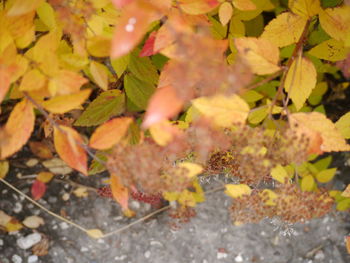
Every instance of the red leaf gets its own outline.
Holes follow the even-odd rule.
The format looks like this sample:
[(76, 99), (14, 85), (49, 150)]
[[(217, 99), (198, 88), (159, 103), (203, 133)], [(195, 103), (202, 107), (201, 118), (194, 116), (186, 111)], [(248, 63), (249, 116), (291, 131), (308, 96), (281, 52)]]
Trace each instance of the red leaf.
[(148, 26), (154, 18), (155, 13), (152, 5), (148, 4), (144, 2), (135, 1), (126, 6), (119, 20), (115, 30), (112, 42), (111, 51), (111, 57), (116, 58), (124, 55), (131, 51), (139, 42), (145, 34), (147, 32)]
[(151, 126), (151, 125), (175, 116), (180, 112), (183, 106), (184, 102), (177, 96), (176, 92), (172, 86), (165, 86), (157, 89), (151, 98), (147, 108), (147, 110), (142, 126), (143, 128), (147, 128)]
[(141, 57), (150, 56), (155, 54), (154, 46), (157, 32), (155, 31), (151, 33), (149, 37), (146, 41), (139, 55)]
[(87, 176), (87, 156), (85, 151), (81, 145), (83, 143), (83, 139), (81, 137), (78, 132), (71, 128), (66, 126), (60, 125), (60, 130), (55, 127), (54, 130), (54, 142), (55, 148), (57, 152), (61, 159), (65, 162), (71, 167)]
[(42, 182), (38, 180), (35, 180), (32, 185), (31, 190), (31, 194), (34, 200), (38, 200), (42, 198), (45, 193), (47, 188), (45, 183)]

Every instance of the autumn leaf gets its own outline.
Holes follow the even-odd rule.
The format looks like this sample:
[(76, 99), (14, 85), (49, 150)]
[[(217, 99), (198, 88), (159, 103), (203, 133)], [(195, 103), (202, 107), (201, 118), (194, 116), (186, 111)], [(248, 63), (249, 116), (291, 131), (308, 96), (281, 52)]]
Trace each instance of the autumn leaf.
[(47, 144), (43, 143), (44, 142), (34, 141), (30, 141), (29, 143), (29, 147), (32, 153), (38, 157), (44, 159), (49, 159), (53, 158), (53, 155), (50, 149)]
[(220, 95), (216, 95), (212, 97), (202, 97), (192, 100), (192, 104), (194, 108), (200, 112), (203, 116), (207, 117), (213, 121), (217, 125), (221, 127), (229, 127), (235, 123), (245, 123), (248, 116), (249, 108), (248, 104), (242, 99), (236, 95), (228, 96)]
[(350, 6), (343, 5), (339, 7), (333, 8), (328, 8), (323, 10), (319, 13), (319, 17), (320, 23), (322, 27), (326, 32), (328, 34), (332, 37), (337, 40), (342, 41), (347, 45), (344, 46), (350, 46), (350, 40), (349, 36), (350, 32)]
[(49, 90), (52, 96), (56, 95), (66, 95), (78, 92), (80, 90), (81, 86), (87, 82), (87, 79), (83, 77), (79, 74), (75, 72), (67, 70), (60, 70), (57, 76), (54, 77), (50, 82), (49, 86)]
[(281, 47), (287, 46), (291, 44), (295, 43), (299, 40), (301, 36), (307, 21), (308, 20), (304, 17), (296, 15), (290, 12), (286, 12), (279, 15), (274, 19), (269, 22), (269, 24), (265, 26), (264, 31), (261, 36), (261, 38), (266, 39), (275, 44), (276, 46)]
[(129, 195), (129, 191), (122, 183), (119, 177), (120, 176), (114, 175), (116, 174), (111, 174), (110, 179), (110, 184), (112, 192), (113, 198), (119, 203), (122, 208), (123, 212), (130, 217), (134, 215), (133, 211), (129, 209), (128, 204)]
[(260, 75), (271, 74), (276, 72), (280, 70), (280, 67), (278, 66), (279, 58), (279, 51), (278, 47), (273, 44), (268, 40), (261, 38), (260, 39), (251, 37), (246, 37), (240, 38), (235, 39), (235, 44), (237, 49), (242, 56), (242, 57), (248, 64), (251, 68), (253, 72)]
[(288, 71), (285, 81), (284, 89), (289, 95), (295, 105), (297, 110), (301, 109), (307, 99), (310, 95), (313, 89), (315, 88), (317, 80), (317, 73), (315, 68), (312, 62), (306, 58), (300, 56), (294, 60), (291, 66)]
[(122, 8), (127, 5), (134, 1), (135, 0), (112, 0), (112, 3), (118, 8)]
[(44, 183), (47, 183), (51, 181), (54, 176), (54, 174), (50, 172), (41, 172), (37, 175), (36, 180), (40, 181)]
[(164, 121), (156, 123), (150, 126), (149, 130), (152, 137), (157, 144), (161, 146), (164, 146), (171, 142), (175, 136), (180, 134), (182, 132), (177, 127), (173, 125), (168, 121)]
[(154, 19), (154, 11), (152, 5), (146, 3), (142, 1), (134, 1), (128, 5), (124, 9), (116, 27), (114, 33), (111, 46), (111, 52), (110, 54), (111, 58), (116, 58), (124, 55), (130, 52), (139, 42), (147, 31), (149, 23)]
[(34, 123), (35, 117), (32, 105), (30, 102), (25, 99), (20, 102), (16, 104), (9, 117), (7, 122), (4, 127), (0, 128), (0, 159), (3, 159), (13, 154), (22, 148), (22, 147), (28, 140), (34, 128)]
[(149, 101), (144, 119), (142, 125), (143, 128), (147, 128), (154, 124), (162, 121), (176, 116), (181, 110), (183, 106), (184, 102), (177, 96), (176, 92), (172, 86), (162, 87), (157, 89), (152, 96)]
[(225, 26), (230, 20), (233, 14), (233, 9), (232, 4), (228, 2), (225, 2), (221, 4), (219, 10), (219, 17), (221, 24)]
[(237, 198), (241, 197), (245, 195), (250, 195), (252, 190), (251, 189), (248, 185), (244, 184), (226, 184), (225, 186), (226, 190), (225, 193), (231, 197), (233, 198)]
[(204, 14), (209, 12), (215, 8), (219, 5), (219, 1), (215, 0), (180, 0), (179, 3), (181, 9), (186, 13), (193, 15), (197, 15)]
[(85, 89), (75, 93), (67, 95), (57, 96), (49, 100), (44, 101), (41, 105), (47, 110), (52, 113), (58, 114), (62, 114), (72, 110), (75, 109), (79, 108), (84, 101), (88, 98), (91, 92), (91, 89)]
[(1, 103), (9, 89), (10, 88), (11, 78), (14, 72), (16, 71), (17, 67), (15, 66), (10, 66), (2, 65), (1, 60), (0, 61), (0, 103)]
[(343, 43), (343, 42), (333, 39), (329, 39), (319, 44), (311, 49), (308, 53), (309, 54), (318, 58), (331, 61), (337, 61), (344, 60), (347, 56), (349, 54), (350, 48), (346, 48)]
[(88, 39), (87, 40), (87, 50), (89, 54), (95, 57), (108, 57), (110, 53), (111, 47), (111, 39), (107, 37), (99, 35), (95, 35)]
[(289, 118), (292, 129), (296, 132), (299, 137), (303, 134), (310, 139), (309, 146), (316, 140), (318, 144), (319, 149), (323, 152), (342, 151), (350, 151), (350, 145), (348, 145), (343, 137), (336, 127), (335, 124), (324, 115), (320, 113), (316, 112), (310, 113), (296, 113), (290, 114), (290, 118)]
[(100, 229), (90, 229), (85, 232), (91, 237), (97, 239), (102, 238), (104, 234), (103, 233)]
[(257, 8), (257, 7), (252, 0), (232, 0), (232, 3), (234, 6), (236, 8), (243, 11), (247, 11), (256, 10)]
[(345, 139), (349, 139), (350, 137), (350, 112), (344, 114), (335, 124), (336, 127)]
[(9, 162), (5, 160), (6, 161), (0, 161), (0, 178), (4, 178), (7, 174), (9, 170)]
[(321, 8), (320, 4), (320, 0), (289, 0), (288, 5), (292, 12), (297, 15), (306, 17), (308, 18), (318, 14), (320, 12)]
[(97, 128), (92, 135), (90, 139), (89, 146), (95, 149), (101, 150), (108, 149), (120, 141), (127, 132), (128, 128), (132, 121), (132, 118), (126, 117), (119, 118), (115, 118), (106, 122)]
[(153, 84), (143, 81), (130, 74), (131, 75), (126, 75), (124, 79), (124, 86), (127, 97), (131, 100), (133, 104), (137, 106), (139, 110), (146, 109), (148, 102), (148, 101), (154, 92), (155, 88)]
[(271, 177), (280, 183), (284, 184), (289, 178), (289, 176), (287, 172), (282, 165), (278, 165), (272, 169), (271, 172)]
[(313, 176), (311, 175), (308, 175), (304, 176), (301, 180), (301, 186), (300, 186), (303, 192), (304, 191), (309, 191), (309, 192), (313, 190), (315, 186), (315, 180)]
[(109, 72), (107, 67), (100, 63), (93, 61), (90, 64), (90, 72), (92, 76), (94, 81), (101, 89), (106, 90), (108, 89), (108, 74)]
[(81, 145), (83, 144), (83, 140), (79, 134), (73, 129), (67, 126), (60, 125), (59, 128), (54, 127), (54, 142), (55, 148), (57, 152), (61, 159), (71, 167), (75, 169), (85, 175), (87, 175), (87, 157), (86, 153), (84, 149)]
[(24, 0), (26, 1), (20, 0), (15, 0), (11, 2), (11, 6), (7, 13), (8, 16), (17, 16), (25, 14), (35, 10), (43, 1), (44, 0)]
[(38, 200), (42, 198), (44, 195), (46, 191), (47, 187), (45, 183), (41, 181), (35, 179), (31, 187), (31, 194), (34, 200)]
[(149, 36), (147, 40), (146, 40), (144, 45), (142, 49), (139, 54), (140, 57), (150, 56), (155, 54), (156, 53), (154, 49), (155, 40), (156, 40), (157, 31), (153, 31)]

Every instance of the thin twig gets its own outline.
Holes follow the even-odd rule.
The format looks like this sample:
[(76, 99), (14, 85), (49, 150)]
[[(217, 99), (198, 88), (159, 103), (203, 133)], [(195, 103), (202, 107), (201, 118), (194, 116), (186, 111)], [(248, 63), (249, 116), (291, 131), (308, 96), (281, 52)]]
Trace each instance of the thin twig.
[[(26, 98), (39, 110), (50, 123), (53, 126), (60, 132), (68, 136), (67, 132), (60, 127), (49, 115), (43, 108), (40, 104), (35, 101), (27, 92), (23, 92)], [(81, 142), (76, 140), (73, 137), (73, 139), (75, 142), (76, 143), (84, 149), (89, 156), (101, 164), (105, 166), (106, 162), (102, 160), (93, 153), (86, 144), (82, 143)]]

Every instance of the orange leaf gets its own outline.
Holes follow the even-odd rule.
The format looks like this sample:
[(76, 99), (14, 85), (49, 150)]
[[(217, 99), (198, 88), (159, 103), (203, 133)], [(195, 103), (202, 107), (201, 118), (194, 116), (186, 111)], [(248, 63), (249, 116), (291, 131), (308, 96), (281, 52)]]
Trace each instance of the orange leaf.
[(49, 159), (53, 158), (53, 155), (50, 149), (47, 144), (46, 144), (42, 142), (30, 141), (29, 144), (30, 149), (33, 154), (40, 158), (45, 159)]
[(52, 113), (58, 114), (62, 114), (74, 109), (77, 109), (89, 96), (91, 92), (91, 90), (89, 89), (85, 89), (75, 93), (67, 95), (57, 96), (49, 100), (43, 102), (42, 105), (45, 109)]
[(149, 36), (144, 45), (140, 53), (139, 54), (140, 57), (150, 56), (155, 54), (156, 53), (154, 49), (155, 40), (156, 40), (157, 31), (153, 31)]
[(17, 16), (22, 15), (35, 10), (43, 1), (44, 0), (14, 0), (13, 2), (12, 0), (12, 5), (10, 9), (8, 10), (7, 15), (10, 16)]
[(112, 39), (111, 56), (112, 58), (116, 58), (126, 54), (132, 50), (139, 42), (147, 31), (148, 26), (154, 17), (154, 11), (151, 5), (145, 3), (140, 1), (135, 1), (126, 6), (121, 16), (115, 29), (113, 40)]
[(346, 236), (346, 248), (349, 255), (350, 253), (350, 236)]
[(11, 77), (14, 72), (15, 72), (17, 68), (14, 66), (10, 66), (0, 65), (0, 103), (4, 98), (10, 86), (11, 81)]
[(35, 180), (32, 185), (31, 189), (31, 193), (34, 200), (38, 200), (42, 198), (42, 197), (45, 193), (47, 188), (45, 183), (41, 181), (37, 180)]
[(127, 188), (123, 185), (119, 177), (120, 176), (114, 175), (116, 174), (111, 174), (110, 178), (110, 182), (112, 194), (114, 199), (120, 204), (125, 215), (129, 216), (130, 218), (134, 214), (128, 207), (129, 192)]
[(117, 8), (121, 8), (129, 4), (133, 1), (135, 0), (112, 0), (112, 2)]
[(11, 155), (20, 150), (22, 146), (26, 143), (30, 136), (33, 130), (35, 117), (32, 105), (25, 99), (15, 105), (11, 113), (7, 122), (3, 128), (0, 128), (0, 159), (3, 159)]
[(142, 126), (143, 128), (147, 128), (156, 123), (166, 119), (171, 118), (177, 115), (181, 110), (183, 106), (184, 102), (177, 95), (175, 89), (171, 86), (165, 86), (167, 87), (158, 88), (150, 99), (145, 117)]
[(83, 141), (80, 135), (75, 130), (71, 128), (66, 126), (60, 125), (60, 131), (56, 126), (54, 129), (54, 142), (55, 148), (57, 152), (61, 159), (65, 162), (71, 167), (87, 176), (87, 156), (85, 151), (81, 145)]
[(41, 172), (37, 175), (36, 180), (37, 180), (41, 182), (46, 183), (50, 182), (54, 176), (54, 174), (50, 172)]
[(87, 82), (87, 79), (86, 79), (77, 73), (72, 71), (66, 70), (60, 70), (59, 74), (52, 79), (49, 86), (50, 94), (53, 96), (57, 94), (58, 95), (65, 95), (77, 92), (79, 91), (81, 86)]
[(128, 128), (132, 121), (132, 118), (126, 117), (119, 118), (115, 118), (110, 120), (98, 127), (92, 135), (90, 139), (90, 144), (89, 142), (90, 147), (101, 150), (111, 148), (114, 144), (118, 143), (127, 132)]

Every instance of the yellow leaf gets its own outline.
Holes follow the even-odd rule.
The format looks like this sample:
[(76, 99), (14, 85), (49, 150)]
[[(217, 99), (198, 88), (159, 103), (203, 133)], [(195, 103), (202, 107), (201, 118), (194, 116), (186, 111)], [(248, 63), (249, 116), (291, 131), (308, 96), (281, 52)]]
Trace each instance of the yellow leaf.
[(149, 129), (150, 133), (152, 137), (157, 144), (161, 146), (165, 146), (166, 145), (173, 140), (174, 136), (172, 129), (175, 128), (169, 121), (163, 121), (153, 124)]
[(254, 73), (261, 75), (271, 74), (276, 72), (280, 70), (280, 67), (278, 66), (279, 58), (279, 48), (269, 41), (270, 40), (259, 38), (261, 39), (250, 37), (245, 37), (243, 38), (239, 38), (235, 39), (235, 44), (237, 49), (242, 56), (244, 60), (248, 63)]
[(250, 195), (252, 190), (251, 189), (248, 185), (244, 184), (226, 184), (225, 186), (226, 190), (225, 193), (231, 197), (234, 198), (238, 198), (243, 196), (244, 195)]
[(287, 182), (288, 182), (289, 176), (286, 170), (281, 165), (277, 165), (276, 167), (271, 170), (271, 174), (272, 178), (279, 182), (283, 184)]
[(75, 93), (67, 95), (57, 96), (49, 100), (42, 102), (42, 106), (47, 110), (52, 113), (58, 114), (62, 114), (74, 109), (77, 109), (89, 96), (91, 92), (91, 89), (85, 89)]
[(44, 86), (46, 83), (46, 78), (40, 71), (36, 69), (31, 69), (33, 70), (29, 70), (23, 77), (19, 88), (20, 91), (28, 91), (39, 90), (44, 87)]
[(278, 195), (273, 191), (269, 189), (264, 189), (259, 195), (264, 198), (265, 204), (266, 205), (271, 206), (275, 206), (276, 204), (275, 200), (278, 198)]
[(17, 38), (16, 39), (15, 41), (16, 45), (19, 49), (23, 49), (29, 46), (35, 39), (35, 27), (34, 25), (29, 29), (21, 36)]
[(330, 168), (332, 169), (327, 169), (322, 171), (317, 174), (316, 173), (316, 178), (318, 182), (322, 183), (326, 183), (332, 180), (336, 173), (337, 168)]
[(299, 15), (299, 16), (303, 16), (308, 18), (318, 14), (319, 13), (321, 9), (320, 2), (319, 0), (289, 0), (288, 6), (291, 9), (293, 13)]
[(120, 118), (115, 118), (108, 121), (103, 124), (97, 128), (91, 136), (89, 144), (92, 148), (100, 150), (108, 149), (110, 148), (121, 140), (128, 130), (129, 127), (132, 122), (132, 118), (128, 117), (122, 117)]
[(248, 121), (252, 124), (257, 124), (264, 120), (267, 117), (268, 113), (268, 108), (265, 106), (262, 107), (253, 109), (254, 110), (250, 111), (248, 118)]
[(44, 0), (15, 0), (11, 2), (11, 6), (7, 13), (8, 16), (17, 16), (25, 14), (35, 10), (43, 1)]
[(350, 137), (350, 112), (348, 112), (339, 119), (335, 124), (336, 127), (344, 138), (347, 139), (349, 139)]
[(341, 196), (345, 197), (350, 198), (350, 185), (349, 183), (345, 190), (341, 193)]
[(51, 5), (49, 3), (45, 2), (43, 2), (37, 9), (36, 11), (38, 16), (43, 23), (51, 30), (55, 28), (56, 27), (56, 23), (55, 12)]
[(9, 170), (9, 162), (7, 161), (0, 161), (0, 178), (4, 178), (7, 174)]
[(9, 232), (14, 232), (19, 230), (24, 227), (23, 226), (17, 219), (13, 218), (5, 225), (6, 230)]
[(85, 232), (91, 237), (97, 239), (102, 238), (104, 236), (103, 232), (99, 229), (90, 229)]
[(179, 197), (180, 193), (178, 192), (169, 192), (165, 191), (164, 193), (163, 191), (163, 195), (162, 193), (164, 199), (170, 202), (176, 201)]
[(196, 201), (193, 195), (193, 193), (186, 189), (180, 193), (180, 194), (178, 198), (178, 202), (182, 205), (191, 207), (195, 207), (196, 203)]
[(87, 40), (87, 50), (90, 55), (97, 57), (108, 57), (110, 53), (111, 45), (111, 39), (103, 36), (95, 36), (93, 37), (92, 37)]
[(112, 192), (112, 194), (115, 200), (119, 203), (123, 210), (129, 210), (128, 206), (129, 192), (128, 188), (125, 187), (122, 182), (119, 176), (115, 175), (116, 174), (111, 174), (110, 179), (110, 184)]
[(221, 4), (219, 10), (219, 17), (221, 24), (225, 26), (230, 20), (232, 16), (233, 12), (233, 8), (232, 6), (229, 2), (225, 2)]
[(40, 182), (46, 183), (50, 182), (54, 176), (54, 174), (50, 172), (41, 172), (37, 175), (36, 180), (42, 181)]
[(301, 109), (314, 88), (315, 88), (317, 80), (317, 73), (315, 68), (312, 62), (306, 58), (300, 56), (294, 60), (291, 66), (288, 71), (285, 81), (284, 88), (291, 98), (295, 105), (297, 110)]
[(232, 5), (233, 3), (234, 7), (240, 10), (245, 11), (256, 10), (257, 8), (257, 6), (250, 0), (232, 0)]
[(82, 197), (87, 197), (88, 195), (87, 188), (85, 187), (78, 187), (78, 188), (73, 191), (73, 192), (76, 196), (81, 198)]
[(310, 113), (297, 113), (291, 114), (289, 119), (292, 129), (296, 129), (295, 130), (299, 136), (304, 133), (311, 141), (315, 135), (315, 134), (319, 134), (321, 137), (320, 145), (320, 149), (325, 152), (340, 151), (350, 151), (350, 145), (348, 145), (337, 128), (336, 128), (335, 124), (324, 115), (320, 113), (316, 112)]
[(34, 128), (35, 117), (33, 109), (32, 104), (25, 99), (20, 102), (16, 104), (10, 115), (4, 128), (0, 129), (0, 159), (3, 159), (11, 155), (21, 149), (22, 146), (26, 143), (30, 136)]
[(344, 5), (339, 7), (333, 8), (328, 8), (323, 10), (319, 13), (319, 17), (320, 23), (323, 29), (332, 37), (337, 40), (341, 41), (346, 42), (350, 34), (350, 6)]
[(313, 176), (311, 175), (306, 175), (308, 176), (304, 176), (301, 181), (301, 187), (302, 191), (312, 191), (314, 188), (315, 184), (315, 180)]
[(221, 95), (216, 95), (212, 97), (202, 97), (192, 100), (193, 107), (206, 117), (212, 119), (215, 124), (221, 127), (230, 127), (234, 123), (245, 123), (248, 116), (249, 108), (248, 104), (242, 99), (236, 95), (227, 96)]
[(309, 54), (318, 58), (327, 60), (332, 61), (338, 61), (342, 60), (346, 58), (350, 50), (349, 48), (345, 48), (343, 42), (333, 39), (329, 39), (319, 44), (313, 48), (309, 51), (308, 52)]
[(92, 76), (94, 81), (101, 89), (106, 90), (108, 89), (108, 68), (102, 64), (94, 61), (91, 61), (90, 66), (90, 72)]
[(346, 245), (347, 253), (350, 254), (350, 236), (346, 236), (345, 245)]
[(179, 3), (181, 9), (186, 13), (192, 15), (197, 15), (204, 14), (209, 12), (218, 6), (219, 2), (216, 0), (180, 0)]
[(183, 168), (184, 168), (188, 171), (186, 175), (187, 177), (191, 178), (198, 175), (203, 171), (203, 167), (197, 164), (189, 162), (183, 162), (178, 164), (178, 167)]
[(266, 39), (275, 44), (276, 46), (281, 47), (287, 46), (293, 43), (296, 43), (300, 38), (306, 24), (307, 19), (301, 16), (295, 15), (290, 12), (286, 12), (279, 15), (274, 19), (264, 28), (264, 32), (262, 33), (261, 38)]

